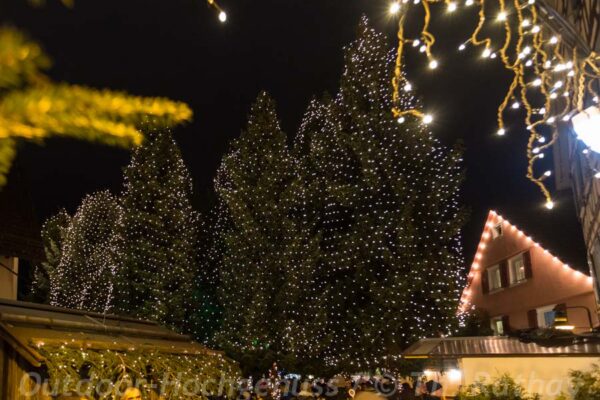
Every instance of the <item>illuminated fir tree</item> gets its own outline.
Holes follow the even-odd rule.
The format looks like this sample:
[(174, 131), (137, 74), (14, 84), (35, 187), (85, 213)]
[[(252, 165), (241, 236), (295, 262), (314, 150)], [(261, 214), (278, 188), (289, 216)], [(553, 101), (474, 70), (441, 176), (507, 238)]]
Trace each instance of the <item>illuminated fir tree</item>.
[[(461, 180), (460, 153), (443, 147), (419, 120), (407, 117), (402, 125), (391, 113), (393, 59), (383, 36), (369, 27), (364, 17), (359, 26), (358, 38), (346, 49), (345, 66), (339, 92), (331, 104), (315, 104), (309, 109), (296, 145), (306, 193), (308, 226), (320, 240), (318, 259), (314, 264), (316, 290), (310, 293), (311, 300), (323, 308), (327, 314), (317, 331), (323, 329), (322, 358), (331, 367), (349, 372), (394, 364), (401, 349), (420, 337), (450, 333), (455, 327), (455, 317), (462, 267), (460, 232), (462, 216), (458, 203), (458, 193)], [(405, 108), (415, 100), (406, 92), (402, 100)]]
[(194, 275), (195, 249), (197, 237), (197, 216), (191, 205), (192, 181), (178, 147), (169, 131), (163, 130), (153, 130), (147, 134), (147, 139), (142, 145), (134, 149), (130, 164), (125, 170), (124, 190), (120, 202), (123, 208), (123, 217), (118, 225), (120, 262), (115, 288), (115, 302), (117, 311), (124, 314), (157, 321), (182, 329), (187, 329)]
[(48, 232), (60, 240), (63, 234), (61, 249), (51, 249), (54, 263), (58, 256), (60, 260), (57, 265), (47, 269), (50, 285), (50, 299), (52, 305), (99, 312), (107, 312), (112, 308), (113, 284), (116, 268), (116, 258), (115, 247), (117, 243), (115, 228), (121, 217), (121, 209), (115, 196), (106, 191), (86, 196), (63, 233), (63, 224), (69, 218), (62, 212), (48, 222), (45, 228), (54, 230), (54, 232)]
[(41, 233), (45, 256), (45, 261), (35, 268), (34, 277), (32, 284), (32, 292), (31, 300), (37, 302), (46, 303), (50, 303), (50, 277), (53, 276), (61, 261), (63, 247), (71, 221), (71, 216), (62, 208), (57, 214), (49, 218), (43, 225)]
[[(230, 152), (223, 158), (215, 184), (217, 193), (231, 219), (231, 226), (223, 232), (225, 248), (221, 274), (220, 300), (224, 310), (223, 325), (218, 337), (218, 342), (227, 349), (261, 357), (277, 350), (279, 340), (281, 303), (278, 298), (284, 279), (284, 273), (287, 266), (285, 228), (287, 221), (286, 193), (292, 179), (293, 162), (288, 151), (286, 136), (280, 127), (273, 100), (265, 93), (261, 93), (251, 109), (246, 130), (232, 144)], [(274, 360), (265, 359), (261, 364), (265, 372)]]
[(211, 344), (215, 333), (219, 329), (222, 317), (222, 308), (218, 300), (218, 289), (220, 285), (220, 273), (222, 265), (224, 250), (224, 241), (223, 234), (230, 226), (230, 221), (223, 204), (220, 200), (209, 212), (202, 216), (199, 226), (199, 237), (197, 250), (197, 268), (194, 283), (192, 307), (190, 319), (190, 329), (196, 339), (206, 344)]

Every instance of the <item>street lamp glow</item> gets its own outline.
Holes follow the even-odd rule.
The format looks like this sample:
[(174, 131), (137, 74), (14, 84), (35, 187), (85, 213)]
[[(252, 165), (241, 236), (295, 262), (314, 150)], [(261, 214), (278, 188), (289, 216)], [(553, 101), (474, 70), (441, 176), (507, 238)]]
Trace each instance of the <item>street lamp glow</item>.
[(600, 153), (600, 110), (597, 106), (593, 106), (572, 117), (573, 128), (577, 135), (578, 139), (582, 141), (586, 146), (596, 153)]

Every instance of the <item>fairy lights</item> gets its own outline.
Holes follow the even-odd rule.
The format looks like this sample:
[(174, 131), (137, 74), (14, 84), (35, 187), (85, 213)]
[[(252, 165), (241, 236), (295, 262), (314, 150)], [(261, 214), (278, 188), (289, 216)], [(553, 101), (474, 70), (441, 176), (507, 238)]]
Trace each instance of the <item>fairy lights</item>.
[[(513, 78), (497, 111), (498, 128), (496, 132), (500, 137), (506, 134), (504, 115), (506, 108), (524, 109), (524, 124), (527, 128), (528, 140), (526, 151), (528, 161), (526, 175), (539, 189), (545, 198), (545, 206), (550, 209), (554, 206), (550, 191), (544, 181), (546, 167), (538, 163), (544, 159), (544, 154), (557, 140), (557, 123), (569, 122), (572, 116), (585, 110), (587, 98), (600, 98), (592, 85), (600, 76), (600, 55), (594, 52), (584, 55), (585, 49), (570, 48), (562, 39), (540, 16), (540, 5), (533, 0), (498, 0), (494, 2), (483, 0), (478, 2), (466, 0), (464, 6), (477, 5), (479, 9), (478, 18), (470, 37), (458, 45), (458, 50), (463, 51), (470, 45), (484, 48), (480, 54), (484, 60), (499, 58), (505, 68), (512, 72)], [(395, 116), (411, 115), (423, 118), (425, 114), (417, 109), (403, 109), (399, 103), (399, 90), (403, 87), (404, 73), (404, 53), (408, 45), (418, 43), (419, 52), (426, 57), (429, 69), (436, 69), (440, 65), (434, 55), (435, 37), (430, 31), (432, 17), (431, 6), (437, 3), (445, 4), (447, 11), (454, 13), (459, 9), (457, 2), (446, 0), (424, 0), (417, 2), (406, 1), (394, 3), (399, 22), (395, 75), (393, 81), (395, 93), (393, 111)], [(406, 18), (411, 7), (421, 8), (422, 21), (417, 37), (408, 37), (405, 31)], [(489, 35), (491, 24), (504, 26), (501, 34)], [(552, 131), (547, 140), (540, 141), (534, 154), (534, 145), (549, 127)]]
[(226, 13), (215, 0), (207, 0), (208, 5), (217, 11), (218, 15), (218, 18), (220, 22), (225, 23), (227, 20), (227, 15)]

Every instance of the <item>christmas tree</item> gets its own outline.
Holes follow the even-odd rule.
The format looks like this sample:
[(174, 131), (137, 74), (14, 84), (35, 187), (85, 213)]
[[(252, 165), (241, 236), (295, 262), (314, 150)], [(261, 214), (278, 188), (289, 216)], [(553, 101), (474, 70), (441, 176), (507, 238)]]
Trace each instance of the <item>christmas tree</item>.
[(61, 209), (58, 213), (48, 219), (44, 224), (42, 228), (41, 234), (46, 260), (39, 265), (35, 267), (32, 285), (32, 295), (30, 299), (35, 302), (50, 303), (50, 277), (53, 276), (61, 262), (63, 249), (69, 227), (71, 223), (71, 217), (65, 209)]
[[(455, 317), (462, 267), (460, 236), (462, 216), (457, 200), (461, 179), (460, 152), (446, 150), (417, 119), (409, 118), (399, 122), (392, 114), (392, 86), (393, 59), (383, 36), (369, 27), (364, 17), (359, 26), (358, 37), (346, 50), (345, 65), (339, 92), (331, 104), (311, 107), (296, 145), (303, 156), (299, 157), (309, 204), (306, 215), (320, 241), (319, 259), (314, 265), (318, 272), (319, 288), (314, 294), (328, 315), (323, 321), (326, 341), (322, 344), (324, 361), (334, 368), (349, 371), (369, 369), (382, 365), (393, 365), (401, 349), (420, 337), (448, 333), (455, 329)], [(401, 100), (405, 110), (415, 100), (406, 92)]]
[(218, 289), (220, 285), (220, 273), (222, 265), (225, 244), (222, 233), (230, 228), (230, 221), (223, 204), (220, 200), (215, 206), (202, 216), (199, 226), (199, 235), (197, 257), (197, 266), (193, 292), (193, 307), (190, 318), (190, 328), (195, 339), (207, 344), (212, 344), (212, 340), (221, 323), (222, 315), (222, 308), (218, 300)]
[(112, 306), (113, 282), (116, 269), (116, 258), (115, 248), (117, 241), (114, 228), (121, 218), (121, 209), (116, 198), (106, 191), (86, 196), (70, 221), (65, 212), (61, 212), (46, 224), (44, 232), (52, 237), (47, 239), (47, 252), (51, 256), (46, 264), (50, 287), (50, 301), (52, 305), (99, 312), (109, 312)]
[(147, 134), (147, 140), (133, 151), (131, 163), (125, 170), (124, 190), (120, 202), (123, 208), (123, 216), (118, 226), (120, 263), (115, 286), (115, 306), (119, 313), (157, 321), (181, 329), (188, 329), (188, 315), (191, 308), (192, 288), (194, 275), (195, 249), (197, 238), (197, 215), (191, 204), (192, 182), (178, 147), (169, 131), (153, 130)]
[(230, 151), (223, 159), (215, 184), (217, 194), (224, 205), (232, 224), (223, 232), (224, 254), (221, 271), (220, 301), (224, 309), (222, 328), (217, 339), (222, 346), (233, 352), (245, 352), (247, 357), (255, 356), (262, 359), (257, 367), (265, 371), (273, 362), (266, 355), (276, 351), (280, 333), (281, 305), (277, 297), (283, 284), (287, 263), (285, 251), (287, 242), (285, 228), (287, 221), (286, 195), (292, 180), (293, 163), (287, 148), (286, 136), (281, 130), (272, 99), (265, 93), (261, 93), (252, 107), (246, 130), (233, 143)]

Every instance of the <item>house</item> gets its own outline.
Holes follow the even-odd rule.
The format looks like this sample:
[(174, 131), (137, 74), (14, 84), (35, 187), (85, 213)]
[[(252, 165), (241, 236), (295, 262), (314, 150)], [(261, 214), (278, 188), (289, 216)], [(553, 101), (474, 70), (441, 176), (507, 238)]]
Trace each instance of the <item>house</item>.
[(529, 392), (539, 394), (543, 400), (555, 399), (562, 393), (568, 393), (570, 389), (570, 379), (569, 372), (573, 370), (588, 371), (593, 364), (600, 362), (600, 341), (560, 346), (547, 347), (532, 343), (524, 343), (515, 338), (491, 336), (492, 337), (468, 337), (423, 339), (409, 347), (402, 355), (407, 359), (424, 359), (426, 364), (425, 377), (441, 383), (446, 398), (455, 396), (459, 389), (484, 379), (488, 382), (493, 379), (507, 373)]
[(467, 284), (462, 294), (460, 308), (464, 311), (474, 308), (490, 318), (492, 328), (497, 335), (504, 335), (510, 330), (550, 327), (554, 324), (555, 308), (566, 310), (569, 324), (575, 326), (575, 332), (589, 331), (598, 324), (592, 278), (562, 262), (530, 237), (494, 211), (490, 211), (468, 276)]
[(239, 375), (237, 366), (220, 352), (214, 351), (192, 341), (188, 336), (179, 334), (152, 322), (10, 300), (0, 300), (0, 399), (49, 399), (56, 394), (59, 399), (76, 398), (113, 399), (112, 394), (137, 386), (147, 399), (158, 399), (158, 392), (162, 390), (164, 396), (159, 399), (206, 399), (209, 394), (217, 394), (219, 390), (226, 390)]

